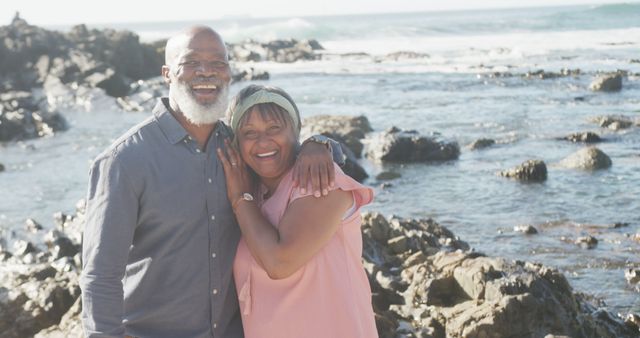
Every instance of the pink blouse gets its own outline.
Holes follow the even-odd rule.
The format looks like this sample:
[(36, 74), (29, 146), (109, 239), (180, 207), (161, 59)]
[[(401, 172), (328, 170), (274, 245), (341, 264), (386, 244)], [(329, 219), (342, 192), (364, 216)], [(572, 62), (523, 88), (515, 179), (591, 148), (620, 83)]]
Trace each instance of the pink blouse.
[[(353, 192), (356, 211), (347, 217), (327, 244), (301, 268), (289, 277), (278, 280), (272, 280), (253, 258), (244, 240), (240, 240), (234, 263), (234, 277), (238, 293), (245, 338), (339, 338), (378, 337), (371, 302), (371, 292), (368, 280), (361, 262), (362, 249), (361, 220), (359, 208), (371, 202), (373, 197), (373, 190), (362, 185), (345, 174), (336, 166), (336, 181), (335, 188)], [(277, 227), (289, 203), (297, 199), (312, 194), (301, 195), (298, 189), (293, 187), (292, 175), (290, 171), (281, 181), (275, 193), (261, 205), (261, 209), (266, 218)]]

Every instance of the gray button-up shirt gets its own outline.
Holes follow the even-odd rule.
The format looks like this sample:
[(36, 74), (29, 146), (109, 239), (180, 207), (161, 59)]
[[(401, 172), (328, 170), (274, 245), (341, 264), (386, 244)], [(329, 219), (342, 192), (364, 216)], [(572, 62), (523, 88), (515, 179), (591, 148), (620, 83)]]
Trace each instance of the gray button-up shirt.
[(204, 152), (168, 110), (168, 101), (165, 97), (155, 107), (152, 116), (126, 133), (96, 159), (91, 168), (86, 220), (83, 243), (83, 270), (81, 280), (83, 307), (83, 324), (88, 337), (121, 337), (125, 334), (138, 337), (170, 338), (222, 337), (243, 337), (240, 314), (231, 270), (240, 234), (227, 196), (223, 169), (216, 156), (216, 148), (221, 147), (228, 132), (226, 126), (218, 122)]

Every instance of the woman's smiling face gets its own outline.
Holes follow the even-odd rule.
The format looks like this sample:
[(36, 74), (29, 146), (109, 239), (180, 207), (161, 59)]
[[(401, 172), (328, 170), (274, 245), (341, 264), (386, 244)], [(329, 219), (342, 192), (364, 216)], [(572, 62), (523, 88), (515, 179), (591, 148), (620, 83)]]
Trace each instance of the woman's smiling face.
[(243, 117), (237, 132), (240, 154), (247, 165), (253, 169), (263, 182), (270, 190), (276, 187), (280, 180), (294, 164), (297, 138), (290, 121), (285, 117), (287, 113), (280, 114), (272, 109), (268, 109), (263, 114), (257, 106), (253, 106)]

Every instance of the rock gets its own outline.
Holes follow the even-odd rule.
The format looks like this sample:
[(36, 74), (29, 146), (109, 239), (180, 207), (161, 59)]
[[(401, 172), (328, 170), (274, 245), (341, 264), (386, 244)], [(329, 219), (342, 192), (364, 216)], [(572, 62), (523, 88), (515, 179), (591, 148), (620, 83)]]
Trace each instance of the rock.
[(364, 116), (328, 115), (318, 115), (305, 118), (302, 124), (301, 139), (305, 139), (310, 136), (316, 134), (322, 134), (346, 145), (354, 154), (356, 158), (360, 158), (364, 147), (361, 140), (365, 138), (366, 134), (372, 131), (369, 120)]
[(629, 223), (623, 222), (617, 222), (611, 225), (611, 227), (615, 229), (623, 228), (624, 227), (628, 227), (629, 225)]
[(598, 134), (591, 132), (579, 132), (568, 135), (562, 139), (567, 140), (576, 143), (580, 142), (585, 143), (597, 143), (602, 141), (602, 140)]
[(404, 236), (400, 236), (389, 239), (387, 242), (387, 244), (392, 253), (397, 254), (405, 252), (408, 248), (407, 245), (408, 239)]
[(52, 276), (47, 272), (48, 277), (41, 279), (34, 277), (40, 273), (51, 269), (48, 264), (32, 266), (20, 273), (12, 273), (10, 277), (16, 281), (8, 285), (3, 279), (3, 286), (0, 286), (0, 330), (3, 338), (15, 338), (32, 336), (39, 331), (58, 323), (62, 317), (79, 297), (78, 273), (59, 273)]
[(270, 77), (269, 73), (265, 71), (257, 70), (252, 67), (246, 67), (241, 69), (233, 66), (232, 71), (232, 82), (246, 81), (263, 80), (268, 80)]
[(79, 319), (82, 311), (82, 305), (81, 298), (78, 297), (72, 306), (63, 316), (58, 325), (52, 326), (37, 333), (33, 338), (80, 338), (84, 337), (83, 329)]
[(585, 249), (592, 249), (596, 247), (598, 243), (598, 241), (595, 237), (591, 236), (584, 236), (576, 239), (574, 243)]
[(42, 230), (42, 226), (33, 219), (31, 218), (30, 218), (25, 221), (25, 227), (27, 231), (34, 233), (40, 231), (38, 230)]
[(64, 118), (58, 112), (40, 109), (44, 104), (44, 98), (42, 94), (20, 91), (9, 91), (0, 95), (0, 142), (5, 141), (12, 141), (52, 135), (58, 131), (66, 130), (67, 124)]
[(5, 167), (1, 162), (0, 164), (0, 172), (1, 172), (5, 171)]
[(459, 145), (455, 142), (448, 142), (431, 137), (422, 136), (414, 131), (403, 131), (394, 127), (376, 136), (371, 139), (366, 153), (367, 157), (380, 161), (391, 162), (417, 162), (456, 160), (459, 156), (460, 152)]
[(468, 145), (469, 150), (477, 150), (486, 148), (491, 146), (495, 144), (495, 140), (491, 139), (481, 138)]
[(559, 72), (555, 72), (540, 70), (526, 72), (522, 77), (527, 78), (550, 79), (571, 76), (578, 76), (582, 73), (580, 69), (568, 69), (564, 68)]
[(345, 164), (341, 168), (343, 172), (351, 177), (355, 180), (359, 182), (363, 182), (369, 176), (365, 170), (358, 162), (358, 160), (352, 151), (344, 143), (340, 142), (340, 146), (344, 156), (345, 156)]
[(620, 91), (622, 88), (622, 75), (618, 73), (611, 74), (607, 74), (599, 76), (593, 80), (589, 87), (593, 91), (602, 91), (607, 92)]
[(430, 55), (425, 53), (419, 53), (411, 51), (400, 51), (396, 52), (390, 53), (383, 57), (381, 61), (395, 61), (415, 59), (428, 58), (430, 57)]
[(612, 162), (608, 155), (607, 155), (599, 149), (595, 147), (586, 147), (570, 155), (559, 163), (562, 167), (574, 169), (591, 170), (596, 170), (611, 168)]
[(607, 128), (612, 130), (616, 130), (627, 129), (633, 125), (633, 121), (626, 116), (618, 115), (611, 115), (607, 116), (601, 116), (591, 119), (591, 121), (596, 123), (602, 127)]
[(398, 172), (385, 171), (376, 175), (376, 180), (381, 181), (397, 179), (397, 178), (401, 177), (401, 174), (397, 173)]
[(514, 231), (516, 232), (520, 232), (529, 235), (538, 234), (538, 231), (534, 226), (530, 225), (519, 225), (514, 227)]
[(273, 40), (266, 43), (259, 43), (252, 40), (248, 40), (239, 44), (231, 44), (231, 59), (241, 61), (271, 61), (289, 63), (301, 60), (314, 60), (320, 57), (313, 52), (324, 49), (317, 40), (303, 40), (299, 41), (294, 39), (284, 39), (280, 40)]
[(625, 277), (628, 283), (631, 284), (636, 284), (640, 283), (640, 269), (637, 268), (635, 269), (630, 268), (625, 270)]
[(157, 102), (157, 97), (164, 97), (168, 96), (168, 88), (164, 80), (161, 76), (160, 76), (145, 80), (139, 80), (131, 84), (128, 96), (117, 98), (117, 103), (120, 107), (122, 109), (126, 111), (143, 112), (148, 112), (152, 110)]
[(31, 242), (23, 240), (18, 240), (13, 243), (13, 252), (12, 250), (13, 255), (22, 256), (26, 255), (30, 253), (33, 253), (37, 251), (37, 249)]
[(84, 81), (93, 87), (97, 87), (105, 90), (108, 95), (115, 97), (119, 97), (126, 96), (129, 92), (130, 88), (129, 81), (121, 75), (117, 73), (111, 68), (107, 68), (104, 72), (96, 72), (86, 77)]
[(500, 172), (499, 174), (504, 177), (512, 178), (524, 181), (535, 182), (541, 182), (547, 180), (547, 169), (546, 165), (544, 161), (538, 160), (529, 160), (524, 162), (520, 165), (514, 168)]

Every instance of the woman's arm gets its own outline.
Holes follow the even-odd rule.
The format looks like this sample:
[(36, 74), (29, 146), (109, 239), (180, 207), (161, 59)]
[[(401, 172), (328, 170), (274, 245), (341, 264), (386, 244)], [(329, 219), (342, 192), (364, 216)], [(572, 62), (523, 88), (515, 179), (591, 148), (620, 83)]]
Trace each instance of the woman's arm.
[(311, 196), (303, 197), (294, 201), (288, 206), (282, 219), (277, 228), (270, 224), (262, 214), (255, 202), (240, 200), (234, 209), (237, 219), (245, 240), (252, 254), (272, 279), (280, 279), (288, 277), (300, 268), (328, 243), (340, 225), (344, 214), (353, 202), (352, 193), (337, 189), (332, 191), (326, 196), (315, 198)]
[(340, 225), (344, 214), (353, 203), (353, 193), (335, 189), (319, 199), (311, 196), (298, 198), (288, 206), (278, 228), (274, 227), (262, 214), (256, 202), (242, 199), (242, 194), (251, 190), (251, 181), (245, 165), (240, 157), (229, 147), (227, 156), (218, 148), (218, 156), (223, 166), (227, 183), (227, 193), (245, 240), (253, 256), (273, 279), (280, 279), (291, 275), (301, 267), (329, 241)]

